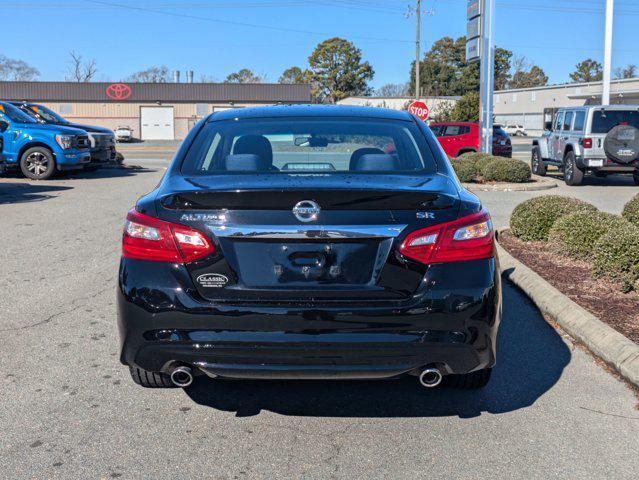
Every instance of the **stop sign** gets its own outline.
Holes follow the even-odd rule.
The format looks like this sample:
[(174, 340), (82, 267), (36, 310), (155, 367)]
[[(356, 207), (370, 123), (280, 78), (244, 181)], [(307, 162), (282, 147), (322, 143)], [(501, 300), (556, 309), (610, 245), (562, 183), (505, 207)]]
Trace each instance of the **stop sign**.
[(422, 120), (426, 120), (429, 115), (429, 108), (424, 102), (418, 101), (414, 101), (409, 105), (408, 110), (409, 113), (413, 114)]

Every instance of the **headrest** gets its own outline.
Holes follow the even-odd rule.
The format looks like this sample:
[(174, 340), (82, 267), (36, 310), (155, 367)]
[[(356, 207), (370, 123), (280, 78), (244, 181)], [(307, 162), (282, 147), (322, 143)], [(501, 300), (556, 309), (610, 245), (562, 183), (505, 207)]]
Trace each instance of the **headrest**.
[(230, 171), (269, 171), (271, 164), (263, 158), (255, 154), (231, 154), (226, 157), (224, 161), (224, 169)]
[(253, 154), (258, 156), (269, 163), (269, 167), (272, 163), (273, 159), (272, 148), (271, 144), (267, 138), (261, 135), (245, 135), (239, 138), (238, 138), (233, 147), (233, 154)]
[(385, 152), (378, 148), (370, 147), (366, 147), (364, 148), (360, 148), (354, 151), (350, 158), (349, 166), (349, 170), (355, 170), (356, 168), (354, 167), (359, 158), (363, 155), (368, 154), (384, 154)]
[(356, 159), (351, 169), (357, 171), (392, 171), (399, 170), (399, 162), (396, 156), (388, 154), (365, 154)]

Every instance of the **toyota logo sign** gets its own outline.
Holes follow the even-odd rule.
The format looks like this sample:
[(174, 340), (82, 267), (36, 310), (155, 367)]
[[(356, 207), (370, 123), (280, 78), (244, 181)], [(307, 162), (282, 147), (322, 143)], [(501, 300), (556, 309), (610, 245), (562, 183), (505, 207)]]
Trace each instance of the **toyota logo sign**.
[(107, 96), (114, 100), (124, 100), (131, 96), (131, 89), (128, 85), (121, 83), (116, 83), (108, 86), (105, 91)]

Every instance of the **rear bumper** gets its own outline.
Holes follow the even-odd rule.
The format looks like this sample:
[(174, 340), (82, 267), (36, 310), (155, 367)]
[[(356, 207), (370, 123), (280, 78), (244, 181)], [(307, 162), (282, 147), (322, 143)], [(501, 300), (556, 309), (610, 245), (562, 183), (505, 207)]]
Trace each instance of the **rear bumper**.
[(189, 364), (212, 376), (240, 378), (326, 379), (330, 378), (359, 379), (389, 378), (408, 373), (426, 365), (435, 364), (446, 373), (464, 373), (492, 366), (495, 362), (495, 341), (501, 313), (501, 291), (500, 280), (494, 259), (433, 266), (426, 273), (431, 288), (403, 304), (380, 307), (326, 306), (213, 305), (190, 296), (180, 284), (184, 278), (178, 265), (153, 289), (137, 283), (154, 274), (146, 271), (154, 263), (124, 259), (121, 265), (118, 295), (118, 326), (120, 330), (122, 363), (151, 371), (167, 371), (176, 364)]

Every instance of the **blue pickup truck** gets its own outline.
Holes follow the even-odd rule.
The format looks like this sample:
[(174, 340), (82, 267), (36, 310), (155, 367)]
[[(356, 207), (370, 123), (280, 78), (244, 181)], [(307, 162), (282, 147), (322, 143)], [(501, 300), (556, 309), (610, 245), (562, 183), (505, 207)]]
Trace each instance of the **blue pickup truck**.
[(77, 128), (41, 123), (8, 102), (0, 101), (0, 134), (3, 144), (1, 155), (4, 159), (5, 168), (20, 168), (23, 174), (30, 179), (41, 180), (50, 179), (57, 171), (82, 169), (91, 162), (90, 141), (86, 132)]
[(49, 124), (77, 128), (85, 131), (89, 137), (90, 145), (91, 161), (90, 165), (86, 166), (84, 170), (96, 170), (103, 165), (116, 161), (116, 140), (113, 131), (106, 128), (82, 124), (72, 123), (52, 110), (42, 105), (29, 102), (18, 102), (12, 101), (11, 104), (33, 117), (39, 122)]

